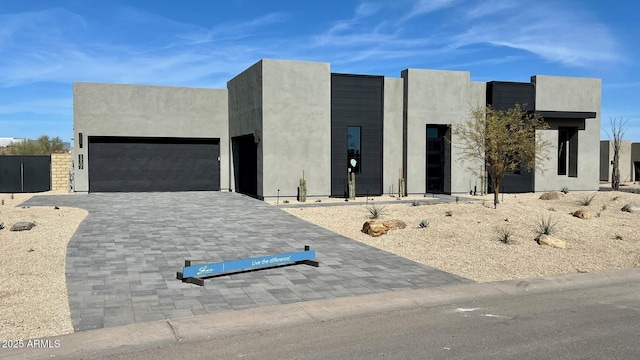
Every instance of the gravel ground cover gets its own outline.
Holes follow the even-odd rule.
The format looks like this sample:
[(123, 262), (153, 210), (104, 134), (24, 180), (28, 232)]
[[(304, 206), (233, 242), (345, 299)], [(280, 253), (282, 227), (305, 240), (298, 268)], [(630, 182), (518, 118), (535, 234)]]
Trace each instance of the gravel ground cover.
[[(0, 194), (0, 201), (4, 200), (4, 205), (0, 205), (0, 222), (4, 222), (5, 229), (0, 230), (0, 314), (0, 339), (10, 340), (34, 338), (64, 334), (73, 332), (69, 309), (65, 276), (65, 261), (67, 244), (77, 228), (88, 213), (84, 210), (75, 208), (31, 207), (15, 207), (35, 194)], [(29, 231), (10, 231), (10, 227), (18, 221), (30, 221), (37, 225)], [(67, 192), (47, 192), (46, 194), (63, 194)]]
[[(362, 226), (370, 217), (367, 206), (287, 207), (283, 210), (310, 222), (350, 238), (429, 266), (481, 282), (557, 275), (578, 272), (591, 272), (623, 268), (640, 267), (640, 214), (623, 212), (621, 208), (629, 202), (640, 203), (640, 193), (600, 191), (596, 192), (570, 192), (557, 200), (539, 200), (540, 194), (504, 194), (504, 201), (494, 210), (492, 195), (476, 197), (474, 201), (461, 200), (453, 203), (414, 206), (410, 203), (378, 205), (384, 207), (380, 220), (400, 219), (407, 223), (407, 228), (389, 231), (386, 235), (375, 238), (361, 232)], [(569, 243), (570, 249), (559, 249), (538, 245), (535, 240), (541, 220), (556, 224), (554, 236)], [(590, 211), (593, 217), (587, 220), (574, 217), (570, 214), (579, 209)], [(504, 230), (511, 234), (512, 244), (502, 243), (499, 239)], [(584, 199), (596, 195), (588, 206), (581, 205)], [(385, 196), (374, 199), (373, 203), (384, 200)], [(418, 225), (423, 222), (429, 226), (423, 228)]]

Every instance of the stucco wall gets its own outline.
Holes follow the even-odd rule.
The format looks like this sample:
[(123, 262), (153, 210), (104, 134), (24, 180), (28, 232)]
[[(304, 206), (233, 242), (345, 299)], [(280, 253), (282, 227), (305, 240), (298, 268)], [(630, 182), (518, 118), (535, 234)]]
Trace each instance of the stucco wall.
[[(632, 146), (631, 141), (623, 141), (621, 145), (619, 156), (619, 163), (620, 179), (621, 183), (633, 181), (633, 175)], [(600, 180), (603, 181), (611, 182), (612, 178), (612, 172), (613, 168), (612, 164), (614, 153), (613, 146), (613, 142), (608, 140), (600, 142), (601, 146), (600, 153), (601, 156), (600, 161)]]
[[(175, 87), (131, 85), (96, 83), (74, 83), (74, 136), (75, 140), (74, 157), (76, 162), (75, 177), (75, 191), (88, 192), (88, 171), (90, 164), (88, 157), (88, 137), (94, 136), (178, 137), (220, 138), (220, 150), (221, 190), (229, 189), (229, 157), (228, 102), (226, 89), (206, 89)], [(84, 157), (84, 169), (78, 169), (78, 157), (81, 153)], [(79, 133), (83, 133), (83, 148), (79, 149)]]
[[(536, 75), (531, 79), (536, 89), (536, 110), (543, 111), (595, 112), (598, 117), (584, 120), (584, 130), (578, 130), (578, 177), (570, 177), (566, 175), (557, 175), (557, 160), (558, 130), (552, 129), (539, 131), (540, 135), (551, 143), (550, 159), (542, 163), (545, 172), (537, 171), (535, 175), (535, 192), (544, 191), (559, 190), (565, 187), (571, 190), (585, 190), (594, 191), (599, 189), (600, 165), (600, 145), (601, 79), (580, 78)], [(583, 120), (571, 120), (577, 124)]]
[(275, 197), (279, 188), (281, 196), (296, 196), (300, 178), (304, 169), (308, 196), (326, 196), (330, 195), (331, 153), (331, 82), (330, 67), (328, 63), (273, 60), (264, 59), (262, 63), (263, 124), (261, 141), (263, 152), (263, 197)]
[[(450, 125), (456, 126), (468, 119), (473, 108), (479, 105), (483, 105), (486, 100), (486, 85), (479, 83), (471, 83), (469, 72), (412, 69), (402, 71), (402, 76), (405, 80), (405, 130), (406, 142), (405, 146), (406, 158), (405, 170), (407, 193), (421, 194), (425, 192), (426, 182), (426, 124)], [(470, 168), (475, 168), (476, 164), (467, 162), (461, 163), (462, 153), (459, 140), (456, 135), (452, 133), (451, 142), (451, 148), (450, 175), (445, 178), (445, 192), (458, 193), (468, 193), (477, 182), (477, 177)]]
[[(229, 137), (233, 137), (247, 135), (256, 135), (260, 139), (263, 131), (263, 96), (262, 73), (263, 61), (259, 61), (232, 79), (227, 83), (227, 87), (229, 96)], [(262, 196), (263, 150), (262, 141), (259, 141), (257, 151), (257, 195)], [(230, 168), (230, 184), (235, 184), (235, 175), (232, 165)], [(230, 148), (231, 159), (238, 155)]]
[(400, 170), (403, 165), (403, 106), (404, 80), (400, 78), (384, 78), (384, 95), (383, 144), (383, 192), (388, 193), (393, 189), (393, 193), (397, 194), (398, 190), (398, 180), (400, 176)]

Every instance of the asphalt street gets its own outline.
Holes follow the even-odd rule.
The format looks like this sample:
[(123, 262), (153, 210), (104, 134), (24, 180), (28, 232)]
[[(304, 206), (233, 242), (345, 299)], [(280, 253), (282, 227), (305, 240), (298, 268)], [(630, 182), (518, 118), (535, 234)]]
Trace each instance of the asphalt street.
[(255, 332), (180, 343), (171, 346), (106, 357), (100, 359), (144, 359), (157, 358), (188, 359), (397, 359), (640, 359), (640, 282), (609, 284), (563, 291), (556, 289), (524, 296), (498, 295), (474, 300), (474, 294), (450, 304), (377, 313)]

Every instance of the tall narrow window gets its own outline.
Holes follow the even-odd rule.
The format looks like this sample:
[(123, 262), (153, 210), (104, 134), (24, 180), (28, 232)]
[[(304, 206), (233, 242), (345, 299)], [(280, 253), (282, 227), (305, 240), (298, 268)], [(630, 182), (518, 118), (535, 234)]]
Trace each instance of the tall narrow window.
[(360, 173), (361, 169), (361, 127), (357, 126), (347, 126), (347, 149), (348, 153), (347, 155), (348, 167), (351, 171), (356, 173)]
[(558, 162), (557, 166), (558, 170), (557, 175), (567, 175), (567, 137), (567, 128), (559, 128), (558, 131), (558, 157), (557, 155)]
[(578, 128), (574, 127), (575, 128), (569, 128), (567, 133), (568, 139), (568, 177), (578, 177)]
[(558, 175), (568, 175), (570, 177), (578, 177), (578, 127), (560, 127), (558, 130)]

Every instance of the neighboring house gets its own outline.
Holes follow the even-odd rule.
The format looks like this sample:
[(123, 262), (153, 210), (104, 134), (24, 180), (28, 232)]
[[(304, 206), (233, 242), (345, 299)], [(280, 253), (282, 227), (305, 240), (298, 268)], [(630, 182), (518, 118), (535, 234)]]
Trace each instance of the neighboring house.
[(19, 142), (27, 140), (28, 139), (22, 138), (14, 138), (0, 137), (0, 147), (7, 147), (11, 145), (12, 143)]
[(404, 178), (406, 192), (412, 194), (439, 193), (467, 193), (481, 183), (475, 171), (482, 164), (460, 163), (461, 152), (450, 129), (468, 119), (473, 107), (488, 105), (505, 108), (518, 103), (541, 114), (551, 126), (541, 134), (553, 144), (550, 160), (544, 163), (545, 173), (522, 172), (508, 176), (504, 183), (505, 191), (543, 191), (567, 187), (572, 190), (597, 190), (599, 185), (598, 148), (600, 129), (601, 80), (596, 79), (543, 76), (533, 76), (530, 83), (470, 81), (470, 72), (411, 69), (403, 70), (400, 78), (332, 73), (328, 63), (264, 59), (258, 62), (229, 81), (226, 89), (207, 89), (90, 83), (74, 83), (75, 190), (79, 192), (222, 190), (238, 191), (263, 199), (277, 196), (294, 197), (304, 170), (308, 196), (346, 196), (348, 170), (356, 172), (356, 191), (358, 195), (377, 195), (397, 191), (400, 177)]
[[(620, 183), (640, 181), (640, 143), (633, 143), (630, 141), (622, 141), (619, 156)], [(613, 159), (614, 153), (613, 146), (613, 142), (608, 140), (604, 140), (600, 142), (600, 181), (611, 182), (612, 178), (611, 178), (613, 167)]]

